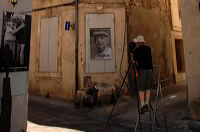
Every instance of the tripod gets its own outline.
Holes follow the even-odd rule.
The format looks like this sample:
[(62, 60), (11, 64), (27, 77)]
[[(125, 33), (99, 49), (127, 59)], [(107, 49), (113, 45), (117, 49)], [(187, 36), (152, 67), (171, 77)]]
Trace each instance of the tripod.
[[(130, 62), (128, 68), (127, 73), (126, 71), (125, 77), (124, 77), (120, 88), (119, 95), (119, 97), (118, 95), (113, 106), (110, 114), (106, 124), (106, 128), (108, 125), (113, 112), (119, 98), (122, 93), (123, 89), (123, 85), (125, 84), (125, 81), (130, 71), (132, 64), (135, 72), (136, 74), (137, 69), (136, 71), (136, 67), (135, 64), (134, 64)], [(141, 132), (142, 132), (141, 121), (140, 116), (139, 112), (140, 114), (139, 105), (139, 92), (136, 86), (137, 100), (138, 113), (139, 117), (140, 127)]]
[[(157, 105), (159, 94), (160, 96), (160, 97), (162, 105), (162, 111), (164, 118), (166, 130), (168, 132), (168, 128), (166, 116), (164, 109), (164, 104), (162, 92), (160, 81), (160, 66), (158, 65), (154, 65), (154, 68), (155, 66), (158, 70), (158, 73), (156, 85), (157, 85), (156, 92), (155, 106), (153, 110), (153, 108), (150, 102), (150, 105), (149, 103), (150, 109), (149, 111), (150, 115), (150, 122), (146, 122), (150, 124), (151, 132), (154, 132), (155, 128), (155, 123), (159, 128), (159, 124), (156, 116), (158, 109), (158, 105)], [(139, 91), (137, 87), (136, 86), (137, 100), (138, 116), (137, 121), (135, 126), (134, 131), (135, 132), (137, 131), (138, 123), (140, 127), (140, 132), (142, 132), (142, 127), (141, 125), (142, 123), (140, 110), (139, 107), (140, 109), (139, 96)], [(127, 76), (131, 68), (132, 63), (130, 63), (127, 71), (123, 80), (122, 85), (121, 83), (120, 94), (118, 95), (121, 95), (121, 94), (123, 90), (123, 86), (125, 82)], [(114, 104), (108, 119), (107, 122), (106, 127), (108, 126), (109, 122), (115, 107), (118, 100), (120, 96), (118, 96), (117, 96), (116, 100)], [(151, 111), (153, 114), (153, 119), (152, 121), (151, 115)], [(136, 73), (136, 67), (134, 64), (133, 66), (135, 70)]]

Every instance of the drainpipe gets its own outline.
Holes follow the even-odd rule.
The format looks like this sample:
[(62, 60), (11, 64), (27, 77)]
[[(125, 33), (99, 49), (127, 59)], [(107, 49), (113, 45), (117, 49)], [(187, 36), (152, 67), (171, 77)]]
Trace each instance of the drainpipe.
[(76, 102), (76, 97), (78, 89), (79, 89), (79, 88), (78, 82), (79, 83), (78, 79), (79, 81), (78, 76), (79, 71), (78, 68), (78, 63), (79, 65), (78, 58), (78, 50), (79, 52), (78, 47), (79, 40), (78, 37), (79, 39), (78, 33), (79, 29), (78, 31), (78, 8), (79, 0), (75, 0), (75, 100)]

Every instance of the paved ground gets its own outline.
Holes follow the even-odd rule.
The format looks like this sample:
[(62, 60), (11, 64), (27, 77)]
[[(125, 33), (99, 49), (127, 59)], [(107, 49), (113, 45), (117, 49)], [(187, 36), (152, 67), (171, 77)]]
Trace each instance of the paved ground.
[[(28, 123), (28, 132), (133, 132), (135, 123), (137, 118), (137, 110), (136, 99), (128, 96), (121, 97), (118, 102), (115, 109), (110, 122), (106, 129), (105, 128), (107, 119), (113, 105), (108, 105), (96, 106), (91, 108), (83, 107), (79, 108), (75, 108), (74, 105), (66, 102), (35, 96), (30, 96), (29, 102)], [(169, 88), (165, 88), (163, 92), (165, 105), (165, 110), (167, 117), (169, 132), (189, 132), (187, 125), (187, 120), (183, 120), (188, 117), (187, 101), (186, 100), (185, 85), (181, 83), (180, 85), (176, 85)], [(163, 119), (160, 107), (159, 107), (158, 112), (157, 118), (160, 125), (164, 125)], [(143, 132), (150, 132), (149, 127), (150, 126), (145, 123), (142, 124)], [(149, 115), (145, 114), (142, 118), (144, 120), (149, 119)], [(158, 132), (162, 132), (164, 130), (157, 130)], [(160, 100), (157, 104), (160, 106)]]

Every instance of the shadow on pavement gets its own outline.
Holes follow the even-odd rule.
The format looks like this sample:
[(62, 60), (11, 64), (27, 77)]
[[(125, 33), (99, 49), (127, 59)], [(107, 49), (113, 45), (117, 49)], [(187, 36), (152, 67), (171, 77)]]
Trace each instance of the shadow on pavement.
[[(133, 131), (135, 121), (135, 117), (137, 117), (137, 109), (136, 102), (133, 98), (121, 99), (120, 100), (116, 107), (113, 115), (111, 119), (110, 124), (106, 130), (104, 130), (106, 123), (112, 107), (112, 105), (101, 106), (97, 106), (90, 108), (83, 107), (79, 108), (75, 108), (73, 104), (68, 103), (56, 100), (35, 96), (30, 96), (29, 102), (28, 113), (28, 121), (34, 123), (38, 125), (42, 125), (45, 126), (39, 129), (44, 129), (46, 127), (52, 127), (52, 132), (56, 132), (58, 128), (63, 128), (72, 129), (76, 132), (82, 131), (87, 132), (129, 132)], [(189, 115), (187, 107), (187, 103), (185, 91), (185, 85), (183, 84), (181, 85), (177, 85), (170, 88), (166, 88), (163, 90), (165, 105), (165, 109), (167, 116), (167, 121), (168, 119), (170, 129), (178, 132), (179, 128), (181, 132), (187, 129), (187, 121), (181, 120)], [(33, 132), (30, 130), (34, 128), (29, 127), (29, 132)], [(38, 130), (37, 132), (43, 132), (42, 130)], [(34, 130), (38, 128), (35, 126)]]

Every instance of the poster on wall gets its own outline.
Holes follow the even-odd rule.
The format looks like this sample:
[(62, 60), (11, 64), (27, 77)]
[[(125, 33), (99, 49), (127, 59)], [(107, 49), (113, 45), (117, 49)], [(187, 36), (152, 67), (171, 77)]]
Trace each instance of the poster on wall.
[(9, 64), (10, 70), (11, 71), (27, 71), (29, 67), (30, 44), (31, 26), (31, 16), (29, 15), (20, 14), (16, 13), (8, 12), (3, 12), (3, 17), (2, 34), (2, 38), (0, 48), (0, 60), (1, 58), (0, 70), (1, 72), (5, 71), (5, 66), (8, 66)]
[(96, 60), (101, 60), (112, 59), (111, 41), (111, 29), (109, 28), (90, 28), (90, 56), (91, 58), (89, 59)]

